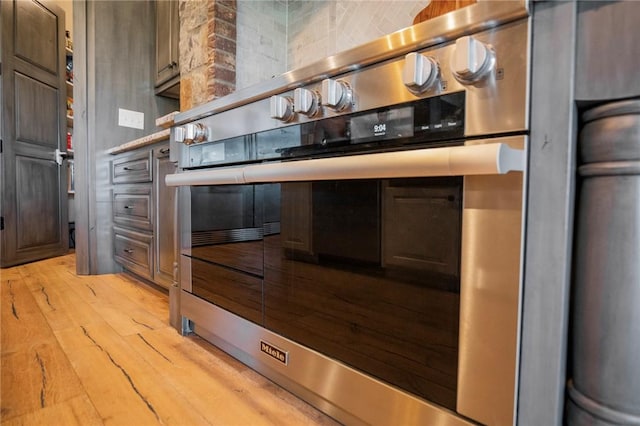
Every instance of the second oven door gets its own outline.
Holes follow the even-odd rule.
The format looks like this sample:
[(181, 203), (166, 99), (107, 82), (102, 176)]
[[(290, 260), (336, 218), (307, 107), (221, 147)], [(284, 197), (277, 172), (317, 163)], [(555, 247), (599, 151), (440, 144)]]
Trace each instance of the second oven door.
[(284, 183), (280, 184), (280, 232), (264, 236), (264, 326), (268, 329), (403, 389), (451, 409), (455, 409), (458, 357), (461, 217), (462, 205), (462, 177), (377, 180), (325, 181)]

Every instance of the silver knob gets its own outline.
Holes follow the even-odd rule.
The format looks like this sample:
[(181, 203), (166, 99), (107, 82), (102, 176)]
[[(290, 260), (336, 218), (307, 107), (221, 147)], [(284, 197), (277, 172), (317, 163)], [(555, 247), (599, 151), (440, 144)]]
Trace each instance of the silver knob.
[(406, 55), (402, 76), (404, 85), (412, 92), (419, 93), (428, 89), (438, 80), (439, 68), (437, 63), (433, 58), (414, 52), (413, 52)]
[(271, 118), (277, 119), (281, 121), (286, 122), (290, 121), (294, 116), (293, 102), (292, 98), (283, 96), (276, 96), (278, 95), (270, 97), (270, 114)]
[(341, 111), (352, 105), (353, 99), (353, 92), (350, 86), (345, 82), (340, 80), (326, 79), (322, 81), (322, 100), (323, 104), (336, 111)]
[(184, 137), (183, 142), (187, 145), (199, 142), (205, 141), (208, 137), (208, 128), (200, 123), (189, 123), (184, 126)]
[(315, 91), (310, 90), (302, 88), (297, 88), (294, 92), (294, 105), (295, 111), (308, 116), (311, 117), (315, 116), (319, 111), (320, 101), (320, 94)]
[(487, 76), (495, 66), (495, 55), (492, 49), (487, 45), (470, 36), (465, 36), (456, 40), (455, 49), (451, 61), (451, 66), (454, 77), (463, 84), (471, 84), (481, 80)]

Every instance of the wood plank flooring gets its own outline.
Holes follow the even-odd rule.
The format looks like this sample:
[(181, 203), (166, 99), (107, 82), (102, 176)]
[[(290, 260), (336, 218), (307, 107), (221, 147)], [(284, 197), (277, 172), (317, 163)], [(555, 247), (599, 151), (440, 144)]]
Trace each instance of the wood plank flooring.
[(181, 337), (168, 323), (168, 297), (164, 292), (123, 274), (88, 276), (75, 276), (75, 254), (0, 270), (0, 424), (9, 425), (333, 425), (338, 423), (196, 336)]

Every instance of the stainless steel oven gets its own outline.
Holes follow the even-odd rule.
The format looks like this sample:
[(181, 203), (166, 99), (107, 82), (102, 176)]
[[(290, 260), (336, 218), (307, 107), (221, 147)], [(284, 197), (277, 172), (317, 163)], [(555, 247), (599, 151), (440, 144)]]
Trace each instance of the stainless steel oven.
[[(326, 60), (249, 92), (234, 94), (178, 116), (172, 137), (180, 144), (180, 172), (167, 177), (167, 185), (179, 186), (180, 256), (180, 289), (170, 302), (184, 320), (182, 331), (198, 334), (344, 423), (395, 424), (511, 424), (515, 422), (521, 272), (523, 191), (528, 123), (528, 62), (529, 24), (525, 8), (483, 4), (478, 13), (511, 10), (500, 26), (495, 21), (483, 28), (463, 22), (447, 37), (428, 36), (433, 29), (420, 26)], [(387, 47), (403, 37), (434, 41), (421, 46)], [(335, 65), (353, 61), (350, 67)]]

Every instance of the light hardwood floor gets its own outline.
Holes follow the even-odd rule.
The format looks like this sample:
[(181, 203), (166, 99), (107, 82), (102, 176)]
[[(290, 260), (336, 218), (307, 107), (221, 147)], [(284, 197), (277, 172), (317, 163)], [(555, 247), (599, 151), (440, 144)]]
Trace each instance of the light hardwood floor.
[(336, 425), (334, 421), (196, 336), (182, 337), (168, 324), (168, 296), (161, 291), (123, 274), (88, 276), (75, 276), (75, 254), (1, 270), (0, 340), (0, 422), (4, 425), (100, 425)]

